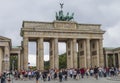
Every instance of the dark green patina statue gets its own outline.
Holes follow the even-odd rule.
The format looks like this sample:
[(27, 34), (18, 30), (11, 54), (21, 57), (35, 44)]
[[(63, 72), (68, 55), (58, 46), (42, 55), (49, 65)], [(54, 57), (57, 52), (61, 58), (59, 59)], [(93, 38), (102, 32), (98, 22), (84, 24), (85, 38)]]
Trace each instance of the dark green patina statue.
[(66, 15), (67, 16), (64, 16), (63, 11), (62, 9), (64, 4), (62, 3), (60, 3), (61, 9), (58, 13), (56, 11), (56, 20), (61, 21), (71, 21), (73, 18), (74, 14), (73, 12), (70, 16), (68, 11)]

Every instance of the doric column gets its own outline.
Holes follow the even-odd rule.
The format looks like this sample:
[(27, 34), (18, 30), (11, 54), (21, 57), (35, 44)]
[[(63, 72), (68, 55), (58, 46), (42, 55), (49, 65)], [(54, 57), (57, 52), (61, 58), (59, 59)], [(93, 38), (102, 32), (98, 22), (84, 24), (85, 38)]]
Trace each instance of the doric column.
[(56, 37), (54, 40), (54, 56), (55, 64), (55, 68), (59, 69), (59, 62), (58, 49), (58, 39)]
[(120, 51), (118, 54), (118, 65), (120, 68)]
[(21, 43), (22, 48), (20, 52), (20, 69), (23, 70), (24, 65), (23, 61), (24, 63), (24, 55), (23, 50), (24, 52), (23, 48), (24, 50), (23, 45), (23, 40)]
[(4, 69), (5, 71), (9, 71), (10, 63), (10, 57), (9, 46), (5, 46), (4, 51)]
[(79, 56), (78, 54), (79, 58), (79, 68), (81, 68), (86, 67), (84, 68), (88, 67), (86, 65), (86, 44), (85, 40), (82, 40), (78, 41), (78, 52)]
[(113, 53), (113, 65), (116, 66), (115, 61), (115, 53)]
[(24, 59), (23, 64), (24, 62), (24, 68), (22, 69), (28, 70), (28, 39), (29, 38), (25, 37), (23, 39), (23, 51), (24, 49), (23, 53)]
[(101, 38), (99, 41), (99, 47), (100, 45), (99, 49), (99, 53), (100, 51), (99, 56), (99, 62), (100, 64), (99, 65), (103, 67), (104, 67), (104, 61), (103, 48), (103, 40)]
[(109, 54), (105, 53), (106, 65), (107, 68), (108, 66), (108, 55)]
[(84, 55), (81, 55), (82, 47), (83, 43), (82, 45), (82, 40), (80, 41), (79, 39), (78, 44), (78, 68), (80, 68), (84, 65), (81, 64), (81, 60), (82, 62), (83, 60), (82, 56)]
[(44, 70), (44, 45), (43, 38), (39, 38), (37, 44), (37, 51), (38, 49), (37, 54), (38, 54), (37, 57), (37, 69), (42, 70)]
[(73, 50), (72, 52), (73, 47), (72, 44), (72, 40), (68, 40), (66, 43), (66, 47), (67, 57), (67, 68), (70, 69), (68, 68), (73, 68), (73, 55), (72, 57), (73, 53)]
[(50, 44), (50, 68), (56, 69), (54, 68), (59, 69), (59, 62), (58, 49), (58, 39), (56, 37), (55, 39), (51, 39)]
[(39, 53), (38, 55), (39, 51), (39, 42), (40, 44), (39, 40), (39, 38), (36, 43), (36, 69), (39, 70), (39, 65), (40, 67), (39, 62)]
[(91, 59), (90, 52), (91, 54), (90, 47), (90, 39), (86, 39), (86, 54), (87, 56), (86, 57), (87, 61), (86, 59), (87, 65), (87, 67), (90, 68), (91, 66)]
[(86, 58), (87, 58), (86, 45), (86, 41), (84, 39), (83, 43), (84, 53), (84, 67), (87, 68), (87, 62)]
[(20, 53), (18, 53), (18, 70), (20, 70)]
[(99, 40), (96, 40), (96, 43), (97, 47), (96, 45), (97, 53), (97, 65), (95, 66), (99, 67)]
[(2, 71), (2, 61), (3, 61), (2, 57), (3, 55), (2, 48), (0, 48), (0, 74)]
[[(23, 63), (24, 62), (24, 56), (23, 56), (23, 48), (22, 49), (20, 54), (20, 69), (23, 70), (24, 64)], [(23, 47), (23, 46), (22, 46)]]
[(73, 39), (73, 50), (72, 48), (73, 52), (73, 67), (76, 68), (77, 68), (77, 45), (76, 47), (77, 44), (76, 39)]
[(50, 69), (54, 69), (54, 42), (52, 38), (50, 41)]

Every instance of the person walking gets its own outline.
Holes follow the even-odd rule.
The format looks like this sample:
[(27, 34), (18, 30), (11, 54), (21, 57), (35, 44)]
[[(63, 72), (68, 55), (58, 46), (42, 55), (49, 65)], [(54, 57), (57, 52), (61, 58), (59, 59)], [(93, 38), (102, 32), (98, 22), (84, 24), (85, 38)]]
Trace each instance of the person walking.
[(63, 74), (62, 75), (62, 70), (60, 70), (59, 73), (59, 81), (62, 82)]
[(80, 71), (82, 79), (83, 78), (84, 78), (85, 71), (84, 68), (81, 68)]
[(1, 74), (1, 83), (6, 83), (6, 73), (2, 73), (4, 74)]
[(94, 71), (95, 78), (98, 80), (98, 67), (95, 66)]
[(36, 72), (36, 83), (39, 83), (39, 81), (38, 81), (40, 77), (40, 74), (38, 69)]

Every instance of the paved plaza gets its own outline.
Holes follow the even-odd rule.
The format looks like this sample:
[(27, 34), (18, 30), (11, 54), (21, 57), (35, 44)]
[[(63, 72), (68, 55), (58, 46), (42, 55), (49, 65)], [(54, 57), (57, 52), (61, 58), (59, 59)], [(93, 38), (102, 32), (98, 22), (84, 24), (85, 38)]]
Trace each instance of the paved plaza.
[[(44, 82), (43, 80), (39, 80), (39, 83), (119, 83), (120, 81), (117, 81), (109, 80), (106, 78), (99, 78), (97, 81), (95, 78), (91, 77), (89, 78), (80, 79), (78, 80), (70, 79), (67, 81), (59, 82), (58, 80), (52, 81), (54, 80), (50, 81), (46, 81)], [(36, 79), (32, 80), (25, 80), (27, 81), (19, 80), (14, 80), (9, 83), (36, 83), (35, 80)]]

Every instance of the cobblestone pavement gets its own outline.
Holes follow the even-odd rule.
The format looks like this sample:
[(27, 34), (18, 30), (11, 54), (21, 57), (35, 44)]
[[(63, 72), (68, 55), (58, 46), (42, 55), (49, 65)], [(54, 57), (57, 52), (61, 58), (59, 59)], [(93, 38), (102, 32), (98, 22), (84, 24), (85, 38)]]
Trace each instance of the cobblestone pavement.
[[(95, 78), (91, 77), (90, 78), (86, 78), (77, 80), (71, 79), (69, 77), (68, 81), (65, 81), (59, 82), (59, 80), (55, 80), (54, 82), (54, 80), (50, 81), (46, 81), (44, 82), (43, 80), (39, 80), (39, 83), (120, 83), (120, 81), (117, 81), (109, 80), (106, 78), (99, 78), (97, 81)], [(20, 80), (14, 80), (9, 83), (36, 83), (35, 80), (35, 79), (31, 80), (24, 80), (26, 81)]]

